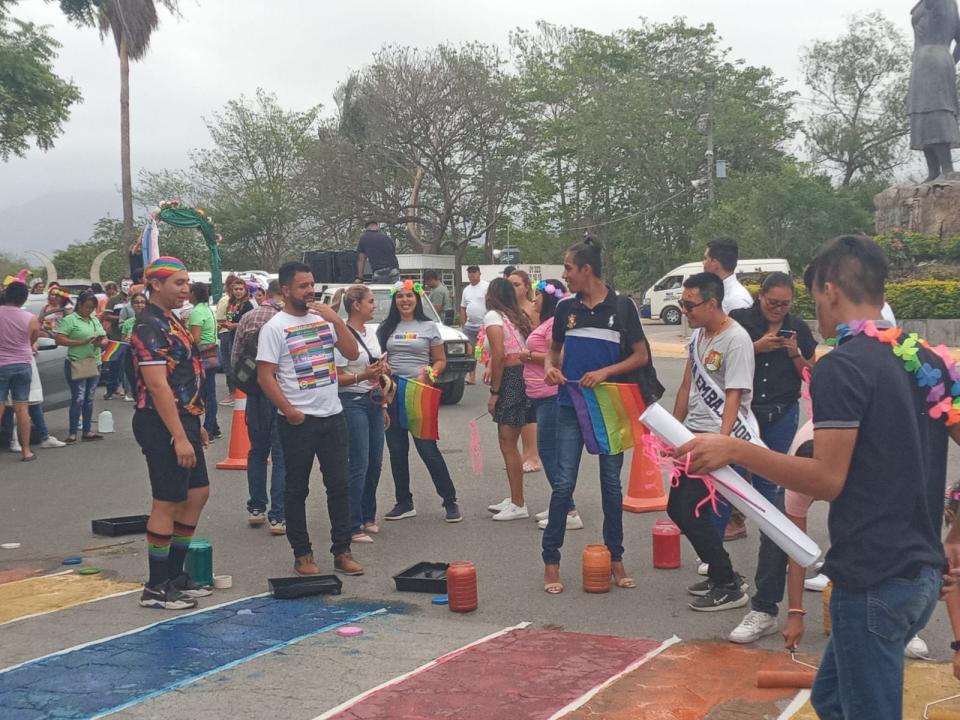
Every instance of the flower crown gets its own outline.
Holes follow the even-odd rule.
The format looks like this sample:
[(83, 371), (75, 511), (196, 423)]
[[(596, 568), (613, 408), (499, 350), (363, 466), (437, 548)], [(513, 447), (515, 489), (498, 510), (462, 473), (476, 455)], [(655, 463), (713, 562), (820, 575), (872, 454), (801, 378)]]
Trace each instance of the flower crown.
[(389, 290), (391, 297), (401, 290), (410, 290), (421, 296), (424, 294), (424, 288), (420, 282), (415, 282), (409, 279), (396, 282)]
[(557, 300), (565, 298), (565, 293), (561, 288), (555, 287), (552, 283), (548, 283), (542, 280), (535, 285), (535, 290), (546, 294), (553, 295)]

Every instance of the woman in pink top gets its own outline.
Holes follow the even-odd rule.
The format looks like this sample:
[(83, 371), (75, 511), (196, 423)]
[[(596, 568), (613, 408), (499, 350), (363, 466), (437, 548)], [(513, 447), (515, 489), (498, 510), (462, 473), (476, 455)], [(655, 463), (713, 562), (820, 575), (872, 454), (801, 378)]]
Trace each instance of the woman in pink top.
[[(551, 342), (556, 304), (566, 295), (566, 289), (560, 280), (547, 280), (537, 283), (534, 304), (541, 322), (527, 338), (527, 349), (522, 355), (527, 396), (531, 399), (536, 421), (536, 436), (537, 448), (548, 481), (553, 488), (556, 474), (557, 400), (558, 386), (547, 385), (544, 381), (544, 361)], [(567, 520), (567, 530), (582, 529), (583, 523), (572, 501)], [(536, 515), (540, 529), (545, 529), (547, 525), (547, 510)]]

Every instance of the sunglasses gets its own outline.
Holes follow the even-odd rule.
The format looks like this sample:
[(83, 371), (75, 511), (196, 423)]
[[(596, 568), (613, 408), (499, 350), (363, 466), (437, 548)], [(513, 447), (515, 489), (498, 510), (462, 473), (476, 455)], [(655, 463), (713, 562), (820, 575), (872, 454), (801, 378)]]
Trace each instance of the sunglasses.
[(700, 306), (704, 305), (711, 300), (705, 300), (698, 303), (694, 303), (690, 301), (681, 300), (679, 303), (681, 308), (684, 312), (688, 313)]

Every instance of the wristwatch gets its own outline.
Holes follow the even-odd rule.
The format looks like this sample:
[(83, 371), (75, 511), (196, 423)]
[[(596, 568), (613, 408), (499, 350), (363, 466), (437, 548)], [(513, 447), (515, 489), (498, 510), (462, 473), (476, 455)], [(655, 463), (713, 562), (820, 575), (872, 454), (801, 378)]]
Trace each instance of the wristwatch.
[(955, 640), (950, 643), (950, 648), (955, 652), (960, 652), (960, 640)]

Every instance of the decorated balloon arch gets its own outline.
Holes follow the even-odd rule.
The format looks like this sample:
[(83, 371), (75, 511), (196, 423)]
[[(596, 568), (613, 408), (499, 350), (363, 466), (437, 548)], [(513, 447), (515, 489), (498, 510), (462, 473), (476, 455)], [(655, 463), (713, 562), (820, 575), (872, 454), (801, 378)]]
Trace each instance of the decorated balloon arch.
[(174, 227), (198, 229), (209, 250), (211, 279), (211, 294), (216, 302), (222, 295), (222, 283), (221, 260), (219, 250), (220, 237), (213, 222), (202, 208), (184, 206), (180, 198), (163, 201), (150, 213), (151, 222), (146, 225), (141, 236), (141, 249), (145, 266), (160, 255), (159, 246), (159, 231), (158, 222), (166, 223)]

